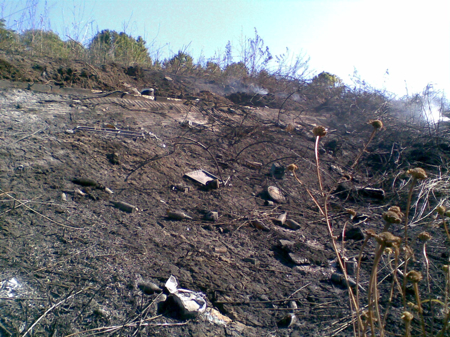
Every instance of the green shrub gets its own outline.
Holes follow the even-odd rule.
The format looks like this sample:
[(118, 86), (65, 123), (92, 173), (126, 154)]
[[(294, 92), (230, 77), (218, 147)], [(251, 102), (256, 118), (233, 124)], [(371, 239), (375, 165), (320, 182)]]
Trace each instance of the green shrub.
[(5, 50), (15, 50), (19, 48), (18, 37), (13, 30), (6, 29), (5, 20), (1, 19), (0, 22), (0, 49)]
[(164, 61), (163, 65), (165, 69), (176, 74), (179, 73), (184, 73), (192, 71), (194, 68), (194, 64), (192, 56), (191, 56), (183, 51), (179, 50), (177, 54), (170, 59), (165, 61)]
[(95, 35), (88, 47), (91, 58), (94, 62), (106, 62), (113, 61), (127, 65), (136, 64), (148, 66), (152, 66), (152, 61), (145, 46), (145, 42), (140, 36), (136, 39), (126, 33), (107, 30), (103, 30)]
[(36, 30), (32, 29), (28, 30), (21, 34), (21, 43), (29, 50), (33, 53), (55, 57), (68, 58), (70, 54), (70, 50), (69, 50), (64, 42), (60, 39), (58, 35), (51, 31)]

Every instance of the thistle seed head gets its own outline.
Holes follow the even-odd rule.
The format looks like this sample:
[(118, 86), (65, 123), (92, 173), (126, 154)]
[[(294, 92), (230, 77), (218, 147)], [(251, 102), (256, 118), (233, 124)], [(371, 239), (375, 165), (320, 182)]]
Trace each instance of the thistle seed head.
[(401, 238), (399, 237), (394, 236), (392, 233), (388, 232), (383, 232), (373, 238), (381, 245), (384, 245), (385, 247), (394, 248), (398, 248), (401, 242)]
[(381, 120), (369, 120), (368, 124), (370, 124), (376, 129), (381, 129), (383, 128), (383, 124)]
[(384, 251), (385, 254), (388, 255), (392, 254), (393, 252), (392, 248), (385, 248)]
[(437, 213), (442, 216), (444, 216), (446, 213), (446, 209), (445, 207), (441, 205), (442, 206), (438, 206), (436, 209)]
[(404, 216), (404, 215), (401, 211), (400, 207), (398, 206), (392, 206), (387, 210), (390, 211), (397, 213), (402, 219)]
[(414, 179), (421, 180), (428, 178), (428, 177), (424, 169), (420, 168), (413, 168), (415, 169), (411, 169), (407, 170), (407, 174), (411, 175)]
[(315, 137), (324, 137), (327, 133), (327, 129), (325, 127), (321, 126), (315, 126), (312, 131)]
[(399, 224), (402, 223), (402, 220), (401, 216), (397, 213), (389, 210), (386, 212), (382, 214), (383, 218), (386, 222), (391, 223)]
[(287, 170), (290, 171), (294, 172), (294, 171), (298, 170), (298, 166), (295, 164), (291, 164), (287, 166)]
[(424, 231), (425, 232), (421, 232), (418, 236), (419, 240), (423, 241), (421, 242), (426, 242), (430, 240), (432, 237), (428, 232)]
[(414, 302), (408, 302), (407, 305), (409, 307), (413, 310), (417, 312), (419, 312), (420, 309), (418, 305), (413, 303)]
[(422, 277), (421, 273), (413, 270), (409, 272), (408, 272), (406, 276), (409, 281), (413, 283), (417, 283), (421, 281), (423, 277)]
[(407, 311), (404, 311), (401, 316), (401, 319), (406, 323), (408, 323), (412, 321), (414, 317), (413, 314)]

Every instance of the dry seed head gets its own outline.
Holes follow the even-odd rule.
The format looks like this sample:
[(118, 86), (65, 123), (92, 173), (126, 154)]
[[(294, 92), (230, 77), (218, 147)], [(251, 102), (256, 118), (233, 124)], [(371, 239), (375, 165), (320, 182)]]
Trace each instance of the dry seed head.
[(408, 322), (408, 323), (412, 321), (414, 317), (413, 314), (407, 311), (404, 311), (402, 314), (401, 318), (405, 323)]
[(392, 248), (385, 248), (384, 251), (385, 254), (388, 255), (392, 254), (393, 251)]
[(399, 246), (401, 242), (401, 238), (399, 237), (394, 236), (392, 233), (388, 232), (382, 232), (382, 233), (376, 236), (375, 235), (375, 239), (380, 245), (384, 245), (386, 247), (393, 247), (395, 248)]
[(408, 272), (406, 276), (409, 281), (413, 283), (417, 283), (421, 281), (423, 277), (422, 277), (421, 273), (413, 270), (409, 272)]
[(349, 208), (345, 208), (344, 210), (353, 217), (354, 217), (358, 214), (357, 213), (354, 209)]
[(319, 137), (324, 137), (327, 133), (327, 129), (325, 127), (321, 126), (315, 126), (312, 131), (314, 135), (314, 136)]
[(376, 237), (377, 235), (374, 230), (368, 229), (370, 230), (366, 230), (365, 232), (368, 236), (372, 237)]
[(449, 270), (449, 265), (444, 265), (443, 264), (442, 269), (444, 272), (448, 272)]
[(446, 209), (445, 207), (441, 205), (442, 206), (438, 206), (436, 209), (437, 213), (442, 216), (444, 216), (446, 213)]
[(383, 128), (383, 124), (381, 120), (369, 120), (368, 124), (370, 124), (376, 129), (381, 129)]
[(409, 307), (413, 310), (417, 312), (419, 312), (420, 309), (419, 306), (411, 302), (408, 302), (407, 305)]
[(400, 217), (398, 213), (392, 211), (388, 211), (382, 214), (384, 220), (389, 223), (394, 223), (399, 224), (402, 222), (402, 218)]
[(407, 174), (409, 174), (414, 178), (418, 180), (422, 180), (428, 178), (428, 177), (424, 169), (420, 168), (413, 168), (415, 169), (411, 169), (407, 170)]
[(432, 237), (428, 232), (424, 231), (425, 232), (421, 232), (418, 236), (419, 240), (423, 241), (424, 242), (425, 242), (431, 239)]
[(392, 206), (387, 210), (390, 211), (397, 213), (402, 219), (404, 216), (404, 215), (401, 211), (400, 207), (398, 206)]
[(298, 166), (295, 164), (291, 164), (287, 166), (287, 170), (290, 171), (294, 172), (294, 171), (298, 170)]
[(404, 251), (407, 258), (412, 258), (414, 257), (414, 253), (411, 247), (409, 246), (404, 246), (403, 248), (403, 252)]

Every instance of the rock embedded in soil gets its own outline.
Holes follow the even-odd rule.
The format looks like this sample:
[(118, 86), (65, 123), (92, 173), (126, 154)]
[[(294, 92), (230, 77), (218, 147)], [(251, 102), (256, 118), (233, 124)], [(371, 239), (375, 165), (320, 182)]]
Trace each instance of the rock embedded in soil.
[(269, 227), (266, 226), (262, 221), (258, 220), (253, 220), (249, 222), (251, 223), (250, 224), (254, 226), (255, 228), (265, 231), (270, 231)]
[(278, 203), (285, 203), (286, 201), (286, 199), (282, 193), (277, 187), (273, 186), (269, 186), (267, 189), (267, 193), (269, 198), (274, 201)]
[(280, 240), (279, 241), (282, 249), (289, 252), (291, 251), (295, 244), (294, 242), (287, 240), (282, 239)]
[(205, 219), (211, 221), (217, 221), (219, 217), (218, 212), (213, 211), (209, 211), (209, 212), (205, 214)]
[(301, 228), (300, 224), (294, 220), (290, 219), (287, 219), (285, 223), (284, 222), (284, 227), (293, 230), (297, 230)]
[(308, 259), (301, 256), (297, 254), (293, 253), (290, 253), (288, 254), (290, 259), (294, 264), (299, 265), (310, 264), (310, 262)]
[(149, 295), (162, 292), (162, 289), (158, 286), (152, 282), (140, 282), (139, 284), (138, 282), (138, 287), (144, 294)]
[(287, 218), (287, 212), (286, 212), (284, 213), (283, 213), (275, 219), (273, 219), (273, 221), (276, 225), (283, 226)]

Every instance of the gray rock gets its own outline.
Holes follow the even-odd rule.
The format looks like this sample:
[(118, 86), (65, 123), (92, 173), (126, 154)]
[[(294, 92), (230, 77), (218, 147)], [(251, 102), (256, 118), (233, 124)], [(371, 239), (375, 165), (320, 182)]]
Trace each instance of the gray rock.
[(211, 221), (217, 221), (219, 217), (219, 216), (218, 212), (213, 211), (209, 211), (209, 212), (205, 214), (205, 219)]
[(310, 264), (310, 261), (308, 259), (301, 256), (293, 253), (290, 253), (288, 254), (291, 260), (294, 264), (299, 265)]
[(151, 282), (140, 282), (139, 284), (138, 282), (138, 287), (144, 294), (149, 295), (161, 292), (162, 290), (160, 287), (155, 284)]
[(279, 240), (282, 250), (283, 249), (289, 252), (293, 247), (295, 243), (291, 241), (287, 240), (286, 240), (280, 239), (282, 240)]
[(283, 213), (275, 219), (273, 219), (273, 221), (276, 225), (283, 226), (287, 218), (287, 213), (285, 213), (287, 212)]
[(284, 222), (284, 227), (285, 227), (292, 230), (297, 230), (301, 228), (300, 224), (297, 222), (291, 219), (287, 219), (285, 223)]
[(274, 201), (278, 203), (285, 203), (286, 201), (286, 199), (282, 193), (277, 187), (273, 186), (269, 186), (267, 189), (267, 193), (269, 198)]

